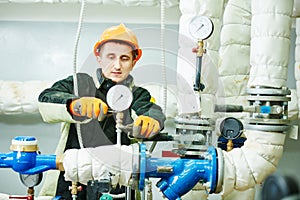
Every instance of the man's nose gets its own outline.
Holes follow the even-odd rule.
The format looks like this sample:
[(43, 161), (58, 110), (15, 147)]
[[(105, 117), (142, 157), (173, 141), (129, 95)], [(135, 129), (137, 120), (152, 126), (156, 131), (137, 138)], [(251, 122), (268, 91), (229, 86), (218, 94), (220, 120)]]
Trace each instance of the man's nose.
[(114, 64), (114, 68), (116, 69), (120, 69), (121, 67), (120, 59), (116, 58), (118, 59), (115, 59)]

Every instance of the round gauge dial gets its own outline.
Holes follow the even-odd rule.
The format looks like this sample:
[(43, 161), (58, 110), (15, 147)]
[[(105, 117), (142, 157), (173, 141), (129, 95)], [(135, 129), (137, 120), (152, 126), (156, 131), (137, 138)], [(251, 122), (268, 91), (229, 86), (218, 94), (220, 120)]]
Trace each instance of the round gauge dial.
[(229, 140), (233, 140), (241, 136), (243, 129), (243, 125), (241, 121), (235, 118), (231, 117), (228, 117), (222, 121), (220, 125), (221, 134), (224, 138)]
[(202, 40), (206, 39), (211, 36), (212, 33), (214, 28), (213, 25), (212, 21), (207, 17), (205, 16), (196, 16), (190, 20), (189, 29), (191, 36), (198, 40)]
[(109, 90), (107, 94), (107, 102), (110, 108), (114, 110), (115, 111), (120, 112), (125, 110), (129, 108), (132, 102), (133, 98), (133, 96), (131, 90), (127, 87), (123, 85), (116, 85), (109, 89)]
[(39, 185), (42, 180), (43, 174), (41, 173), (37, 174), (19, 174), (20, 176), (21, 181), (25, 186), (29, 187), (33, 187)]

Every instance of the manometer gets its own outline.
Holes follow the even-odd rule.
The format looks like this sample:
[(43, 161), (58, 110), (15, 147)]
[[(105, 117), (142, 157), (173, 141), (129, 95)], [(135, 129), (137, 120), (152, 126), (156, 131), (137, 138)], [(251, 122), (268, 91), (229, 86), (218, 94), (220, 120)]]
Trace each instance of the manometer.
[(189, 29), (191, 36), (198, 40), (204, 40), (211, 36), (212, 33), (214, 28), (212, 21), (207, 17), (205, 16), (196, 16), (190, 20)]
[(42, 180), (43, 174), (41, 173), (37, 174), (19, 174), (20, 176), (21, 182), (27, 187), (33, 187), (39, 185)]
[(129, 108), (132, 102), (133, 98), (132, 92), (127, 86), (121, 85), (116, 85), (109, 89), (109, 90), (107, 94), (107, 102), (110, 108), (115, 111), (120, 112), (125, 110)]
[(236, 139), (241, 136), (244, 128), (243, 129), (243, 125), (241, 121), (235, 118), (231, 117), (228, 117), (222, 121), (220, 125), (221, 134), (224, 138), (228, 140), (232, 140)]

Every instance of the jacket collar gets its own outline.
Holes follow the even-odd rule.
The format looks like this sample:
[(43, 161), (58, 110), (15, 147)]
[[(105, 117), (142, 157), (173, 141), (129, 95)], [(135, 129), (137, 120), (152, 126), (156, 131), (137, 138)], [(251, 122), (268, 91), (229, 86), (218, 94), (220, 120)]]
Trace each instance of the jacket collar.
[[(93, 74), (93, 77), (92, 75), (94, 81), (97, 88), (101, 87), (101, 85), (106, 81), (111, 79), (108, 79), (103, 76), (102, 70), (103, 69), (99, 68), (95, 71), (97, 72)], [(127, 86), (128, 86), (131, 90), (134, 85), (133, 77), (130, 74), (125, 80), (117, 84), (121, 84)]]

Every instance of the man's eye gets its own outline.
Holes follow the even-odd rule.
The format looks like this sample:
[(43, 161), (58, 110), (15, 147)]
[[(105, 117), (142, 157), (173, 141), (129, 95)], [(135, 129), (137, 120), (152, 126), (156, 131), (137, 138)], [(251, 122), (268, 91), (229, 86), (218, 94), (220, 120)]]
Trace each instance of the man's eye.
[(114, 55), (108, 55), (108, 59), (112, 60), (116, 57)]
[(122, 61), (126, 61), (130, 60), (130, 58), (126, 56), (122, 56), (121, 59)]

